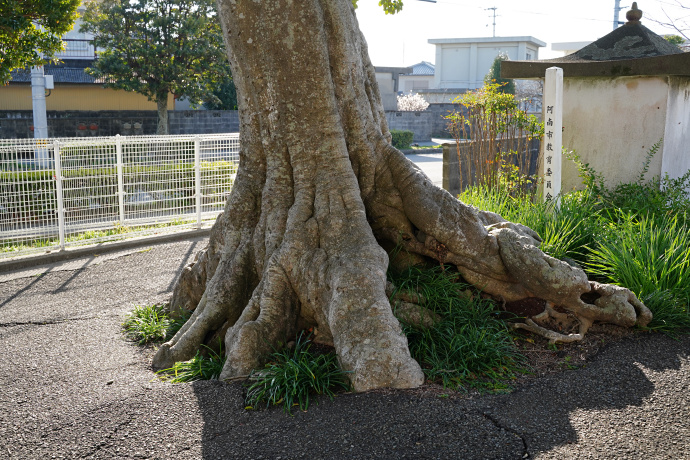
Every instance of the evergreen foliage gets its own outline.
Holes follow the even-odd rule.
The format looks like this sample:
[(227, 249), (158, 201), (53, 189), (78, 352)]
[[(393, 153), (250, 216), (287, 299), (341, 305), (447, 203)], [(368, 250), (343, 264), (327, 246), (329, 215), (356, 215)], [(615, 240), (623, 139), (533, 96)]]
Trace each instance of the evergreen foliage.
[(490, 69), (484, 80), (486, 85), (494, 83), (498, 84), (498, 91), (507, 94), (515, 94), (515, 84), (513, 80), (501, 78), (501, 63), (504, 61), (509, 59), (506, 53), (499, 53), (494, 60)]
[(11, 70), (32, 66), (41, 65), (46, 61), (52, 60), (55, 54), (62, 49), (62, 43), (61, 36), (72, 28), (80, 0), (3, 0), (0, 4), (0, 86), (9, 82)]
[(93, 76), (106, 80), (106, 86), (142, 94), (158, 104), (159, 118), (159, 134), (167, 134), (167, 127), (161, 128), (160, 117), (167, 119), (167, 102), (169, 94), (198, 103), (213, 96), (212, 90), (227, 72), (227, 59), (220, 26), (215, 9), (215, 3), (211, 0), (103, 0), (88, 2), (81, 31), (94, 33), (94, 45), (103, 50), (88, 72)]

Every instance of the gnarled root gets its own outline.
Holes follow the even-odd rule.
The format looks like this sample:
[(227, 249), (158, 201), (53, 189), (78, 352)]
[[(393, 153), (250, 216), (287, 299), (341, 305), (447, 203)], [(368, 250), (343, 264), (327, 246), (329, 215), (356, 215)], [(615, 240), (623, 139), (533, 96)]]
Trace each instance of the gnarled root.
[[(581, 340), (594, 322), (608, 323), (626, 327), (637, 325), (645, 326), (651, 321), (652, 313), (630, 290), (622, 287), (588, 281), (584, 272), (579, 268), (545, 254), (538, 249), (532, 237), (504, 227), (500, 229), (491, 229), (489, 233), (496, 236), (499, 244), (501, 257), (510, 273), (519, 273), (523, 285), (536, 296), (547, 300), (545, 311), (523, 324), (518, 324), (514, 327), (528, 330), (549, 339), (550, 343), (560, 342), (565, 343)], [(575, 320), (579, 324), (578, 333), (565, 335), (543, 327), (551, 321), (571, 323)], [(553, 309), (556, 304), (568, 314)]]

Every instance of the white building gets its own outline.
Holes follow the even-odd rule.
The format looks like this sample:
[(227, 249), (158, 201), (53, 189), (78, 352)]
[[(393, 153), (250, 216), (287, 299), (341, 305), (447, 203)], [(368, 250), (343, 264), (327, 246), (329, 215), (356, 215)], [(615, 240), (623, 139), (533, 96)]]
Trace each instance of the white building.
[(489, 71), (494, 60), (501, 53), (506, 54), (510, 60), (535, 60), (539, 58), (539, 47), (545, 47), (547, 43), (530, 36), (522, 36), (520, 37), (494, 37), (431, 39), (427, 41), (436, 46), (436, 57), (434, 81), (432, 88), (443, 90), (452, 89), (461, 92), (482, 87), (484, 83), (484, 78)]

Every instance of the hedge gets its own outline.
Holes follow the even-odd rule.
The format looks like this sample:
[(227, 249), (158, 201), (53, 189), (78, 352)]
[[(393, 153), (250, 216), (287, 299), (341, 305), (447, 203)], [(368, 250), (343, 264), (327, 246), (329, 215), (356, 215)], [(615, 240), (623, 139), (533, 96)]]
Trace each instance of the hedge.
[(390, 132), (392, 136), (392, 145), (396, 148), (401, 150), (404, 149), (409, 149), (413, 141), (413, 137), (414, 133), (408, 130), (391, 130)]

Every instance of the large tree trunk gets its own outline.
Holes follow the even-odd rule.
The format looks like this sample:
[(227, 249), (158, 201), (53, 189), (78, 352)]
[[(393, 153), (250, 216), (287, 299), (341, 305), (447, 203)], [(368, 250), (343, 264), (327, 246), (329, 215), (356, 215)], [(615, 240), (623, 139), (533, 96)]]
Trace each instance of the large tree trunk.
[[(161, 347), (154, 359), (154, 368), (170, 367), (175, 361), (190, 359), (202, 344), (223, 336), (227, 358), (222, 379), (242, 377), (260, 366), (267, 353), (305, 327), (315, 327), (319, 341), (333, 342), (342, 368), (349, 372), (356, 391), (380, 387), (415, 387), (424, 381), (420, 366), (409, 354), (407, 343), (386, 294), (387, 250), (400, 245), (413, 256), (455, 264), (467, 281), (507, 301), (537, 297), (575, 313), (582, 322), (581, 333), (595, 319), (626, 325), (649, 321), (649, 311), (628, 292), (589, 282), (583, 272), (538, 251), (539, 237), (529, 229), (467, 206), (432, 184), (420, 170), (392, 146), (371, 63), (350, 0), (271, 1), (221, 0), (219, 5), (239, 100), (241, 128), (240, 170), (224, 213), (215, 224), (208, 247), (180, 278), (170, 305), (195, 311), (191, 318), (172, 340)], [(584, 303), (580, 296), (592, 292), (592, 303)]]

